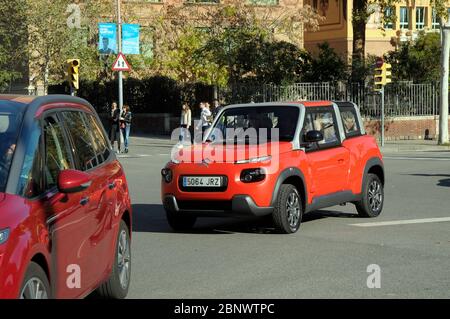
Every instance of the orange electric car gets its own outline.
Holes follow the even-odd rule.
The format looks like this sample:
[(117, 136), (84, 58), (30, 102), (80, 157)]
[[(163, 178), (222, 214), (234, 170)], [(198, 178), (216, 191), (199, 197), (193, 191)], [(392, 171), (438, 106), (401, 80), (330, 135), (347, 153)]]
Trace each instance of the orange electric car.
[(382, 212), (384, 198), (383, 190), (385, 179), (382, 157), (374, 137), (367, 135), (357, 105), (349, 102), (315, 101), (311, 102), (240, 104), (228, 106), (222, 109), (200, 143), (173, 150), (171, 160), (161, 171), (162, 200), (170, 226), (175, 230), (186, 230), (193, 227), (198, 217), (205, 216), (259, 216), (272, 215), (275, 228), (282, 233), (293, 233), (298, 230), (304, 213), (344, 203), (353, 203), (361, 217), (376, 217)]

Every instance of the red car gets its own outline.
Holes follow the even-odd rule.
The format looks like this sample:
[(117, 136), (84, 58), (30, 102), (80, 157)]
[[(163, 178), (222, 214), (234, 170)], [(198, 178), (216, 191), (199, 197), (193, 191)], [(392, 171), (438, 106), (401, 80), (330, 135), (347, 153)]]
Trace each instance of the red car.
[(374, 137), (366, 135), (358, 108), (355, 104), (348, 102), (317, 101), (311, 102), (249, 104), (228, 106), (219, 113), (202, 144), (183, 148), (173, 153), (172, 159), (162, 171), (162, 200), (169, 223), (174, 230), (184, 230), (192, 228), (198, 216), (257, 216), (272, 215), (276, 230), (282, 233), (293, 233), (298, 230), (304, 213), (339, 204), (354, 203), (360, 216), (377, 217), (382, 211), (384, 199), (384, 168), (381, 154)]
[(127, 183), (121, 164), (117, 161), (101, 122), (91, 105), (83, 99), (67, 96), (26, 97), (0, 96), (0, 298), (76, 298), (86, 296), (95, 290), (103, 297), (122, 298), (126, 296), (130, 281), (130, 256), (131, 208)]

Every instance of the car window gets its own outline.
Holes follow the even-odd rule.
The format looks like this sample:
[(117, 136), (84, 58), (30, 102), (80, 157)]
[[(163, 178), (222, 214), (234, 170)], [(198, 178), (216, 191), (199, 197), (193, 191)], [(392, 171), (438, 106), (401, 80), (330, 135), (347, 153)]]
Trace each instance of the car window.
[(223, 112), (215, 125), (209, 138), (217, 142), (223, 142), (211, 137), (215, 135), (214, 131), (219, 130), (223, 138), (227, 138), (227, 129), (232, 129), (236, 132), (243, 132), (254, 127), (259, 141), (260, 133), (267, 132), (267, 138), (271, 140), (271, 129), (278, 129), (278, 136), (281, 141), (292, 141), (295, 135), (299, 112), (298, 108), (289, 106), (257, 106), (255, 107), (247, 107), (231, 108)]
[(27, 144), (23, 163), (20, 174), (18, 188), (18, 194), (26, 198), (31, 199), (37, 197), (43, 193), (45, 188), (44, 184), (45, 182), (43, 172), (44, 163), (42, 155), (43, 145), (43, 138), (40, 121), (36, 121), (33, 125), (29, 132), (30, 134), (26, 137)]
[(44, 132), (45, 164), (44, 171), (46, 183), (45, 184), (45, 189), (48, 190), (56, 186), (58, 178), (59, 172), (66, 169), (70, 169), (72, 167), (70, 154), (68, 146), (63, 134), (64, 134), (60, 123), (52, 115), (44, 120)]
[(91, 114), (87, 114), (86, 116), (89, 124), (91, 128), (91, 131), (94, 143), (94, 150), (98, 159), (98, 164), (102, 163), (107, 160), (111, 152), (110, 147), (106, 138), (103, 132), (103, 130), (97, 119)]
[(20, 104), (8, 101), (0, 101), (0, 192), (4, 192), (5, 190), (10, 168), (15, 151), (17, 141), (22, 121), (23, 113), (23, 108)]
[(80, 170), (85, 171), (93, 168), (100, 164), (97, 157), (93, 140), (90, 133), (91, 128), (83, 112), (75, 111), (67, 111), (62, 113), (64, 120), (73, 143), (74, 151), (74, 156), (76, 157)]
[[(338, 135), (339, 130), (337, 126), (336, 119), (332, 110), (320, 108), (321, 109), (315, 109), (309, 108), (306, 113), (303, 127), (301, 140), (302, 146), (305, 146), (309, 150), (323, 149), (331, 147), (338, 146), (340, 142)], [(313, 130), (319, 131), (323, 134), (324, 138), (323, 140), (317, 143), (310, 145), (304, 141), (304, 137), (307, 132)]]
[(352, 137), (361, 135), (360, 129), (355, 110), (353, 109), (341, 109), (340, 112), (346, 137)]

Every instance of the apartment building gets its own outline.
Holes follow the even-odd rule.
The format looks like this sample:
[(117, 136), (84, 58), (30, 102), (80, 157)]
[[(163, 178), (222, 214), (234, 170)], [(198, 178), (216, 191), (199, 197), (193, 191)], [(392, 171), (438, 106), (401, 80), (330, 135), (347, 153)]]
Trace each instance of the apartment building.
[[(395, 12), (388, 10), (381, 12), (380, 7), (375, 4), (370, 5), (369, 10), (374, 12), (370, 17), (366, 27), (366, 54), (381, 55), (387, 51), (392, 50), (402, 42), (415, 39), (420, 32), (437, 32), (439, 28), (439, 23), (434, 10), (430, 4), (430, 0), (413, 0), (409, 1), (401, 1), (395, 5)], [(314, 52), (317, 48), (317, 44), (326, 41), (344, 57), (350, 57), (352, 53), (353, 30), (352, 29), (352, 1), (342, 0), (305, 0), (305, 4), (308, 4), (316, 8), (321, 15), (326, 19), (320, 23), (320, 30), (315, 32), (306, 31), (304, 37), (304, 44), (306, 49)], [(397, 18), (395, 23), (383, 23), (383, 15), (391, 15), (395, 13)]]

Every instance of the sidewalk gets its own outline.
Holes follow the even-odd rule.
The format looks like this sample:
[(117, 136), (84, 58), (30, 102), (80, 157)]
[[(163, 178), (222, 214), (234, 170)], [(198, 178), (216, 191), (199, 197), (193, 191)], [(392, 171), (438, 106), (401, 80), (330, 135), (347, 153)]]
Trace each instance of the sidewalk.
[[(380, 147), (382, 153), (403, 152), (413, 151), (415, 152), (438, 151), (450, 151), (450, 145), (442, 146), (437, 144), (437, 140), (399, 140), (395, 141), (386, 141), (384, 147)], [(377, 142), (381, 145), (380, 141)]]
[[(437, 145), (437, 140), (398, 140), (396, 141), (386, 141), (385, 146), (381, 147), (380, 141), (377, 141), (383, 153), (404, 152), (410, 152), (443, 151), (450, 151), (450, 145), (445, 146)], [(171, 147), (176, 144), (177, 141), (171, 141), (169, 136), (147, 136), (142, 135), (138, 136), (130, 136), (131, 144), (142, 144), (150, 146), (161, 147)]]

